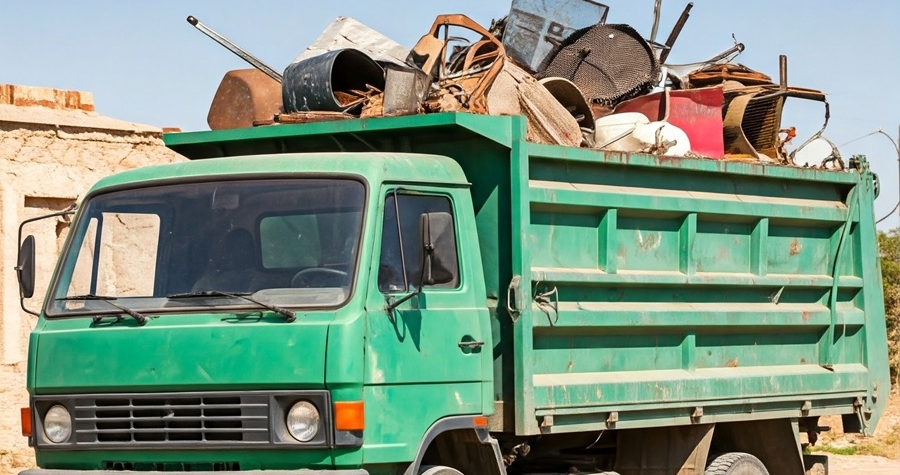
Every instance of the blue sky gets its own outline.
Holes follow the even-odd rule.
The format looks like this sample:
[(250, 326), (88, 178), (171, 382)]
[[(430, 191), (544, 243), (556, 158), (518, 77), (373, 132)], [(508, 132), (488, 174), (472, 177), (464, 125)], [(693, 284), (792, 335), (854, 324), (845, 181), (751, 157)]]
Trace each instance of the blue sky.
[[(370, 1), (245, 1), (157, 0), (153, 2), (43, 0), (35, 2), (5, 2), (0, 13), (0, 82), (91, 91), (99, 113), (124, 120), (191, 130), (206, 129), (206, 112), (221, 78), (227, 70), (249, 67), (242, 61), (189, 26), (184, 19), (191, 14), (278, 70), (283, 70), (337, 15), (351, 16), (407, 46), (413, 46), (439, 13), (464, 13), (485, 26), (509, 11), (509, 0), (459, 0), (448, 2), (416, 0)], [(900, 118), (900, 54), (900, 2), (893, 0), (752, 0), (695, 0), (692, 15), (670, 57), (669, 63), (688, 63), (706, 59), (732, 45), (732, 34), (748, 48), (736, 61), (777, 78), (779, 54), (789, 55), (789, 84), (828, 92), (833, 116), (825, 135), (841, 146), (842, 155), (865, 154), (881, 177), (883, 192), (875, 207), (879, 217), (891, 210), (898, 200), (898, 155), (891, 142), (880, 134), (853, 141), (881, 127), (896, 140)], [(609, 23), (628, 23), (649, 37), (654, 0), (609, 0)], [(784, 126), (797, 125), (801, 139), (813, 133), (822, 125), (821, 106), (799, 102), (787, 106)], [(664, 0), (660, 37), (665, 38), (687, 1)], [(897, 212), (881, 227), (900, 227)]]

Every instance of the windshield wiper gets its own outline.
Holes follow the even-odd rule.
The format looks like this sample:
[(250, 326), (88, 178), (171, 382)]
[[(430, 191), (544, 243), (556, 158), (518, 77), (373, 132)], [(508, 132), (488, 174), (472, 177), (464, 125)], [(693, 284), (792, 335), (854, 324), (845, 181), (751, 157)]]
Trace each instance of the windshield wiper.
[[(145, 315), (132, 309), (113, 303), (112, 301), (117, 299), (117, 297), (111, 296), (104, 296), (92, 294), (82, 294), (84, 295), (69, 296), (56, 299), (65, 301), (72, 300), (87, 300), (102, 301), (120, 310), (135, 319), (139, 326), (143, 326), (148, 322), (148, 317)], [(97, 315), (92, 318), (94, 324), (100, 323), (105, 316)], [(116, 324), (123, 319), (121, 316), (117, 316)]]
[(269, 303), (255, 299), (244, 293), (233, 293), (214, 290), (204, 291), (182, 293), (168, 295), (167, 298), (172, 299), (197, 298), (202, 297), (226, 297), (240, 299), (253, 303), (261, 307), (278, 313), (284, 317), (286, 322), (290, 323), (296, 321), (296, 313), (288, 309)]

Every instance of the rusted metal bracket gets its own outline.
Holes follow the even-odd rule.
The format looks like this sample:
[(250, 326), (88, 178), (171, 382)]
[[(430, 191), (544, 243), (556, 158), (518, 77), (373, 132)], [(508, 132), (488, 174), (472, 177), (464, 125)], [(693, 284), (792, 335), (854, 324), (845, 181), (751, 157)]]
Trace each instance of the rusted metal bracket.
[(812, 403), (809, 399), (803, 402), (803, 403), (800, 410), (804, 415), (809, 412), (812, 408)]
[(857, 415), (859, 419), (862, 434), (865, 436), (871, 435), (868, 431), (869, 427), (868, 423), (872, 415), (872, 412), (864, 410), (865, 402), (863, 397), (857, 397), (853, 404), (854, 411)]
[(608, 417), (606, 421), (606, 425), (609, 427), (615, 426), (614, 425), (619, 422), (619, 413), (617, 412), (611, 412)]
[(700, 420), (704, 415), (704, 411), (703, 407), (696, 407), (691, 415), (691, 419), (693, 423), (696, 423), (700, 421)]
[(551, 428), (554, 424), (554, 416), (550, 415), (546, 415), (542, 417), (542, 418), (540, 426), (542, 430)]

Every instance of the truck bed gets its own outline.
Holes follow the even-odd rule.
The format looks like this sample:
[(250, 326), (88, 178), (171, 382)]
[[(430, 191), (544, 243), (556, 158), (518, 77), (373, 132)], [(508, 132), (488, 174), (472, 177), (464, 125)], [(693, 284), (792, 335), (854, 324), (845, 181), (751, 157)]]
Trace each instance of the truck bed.
[(494, 430), (526, 434), (633, 428), (843, 414), (845, 430), (871, 432), (886, 403), (889, 387), (883, 301), (873, 208), (877, 185), (863, 158), (850, 171), (830, 171), (751, 163), (608, 152), (526, 143), (523, 118), (441, 114), (165, 135), (168, 146), (192, 159), (269, 152), (380, 151), (435, 153), (456, 159), (471, 182), (494, 336), (496, 417), (491, 420)]

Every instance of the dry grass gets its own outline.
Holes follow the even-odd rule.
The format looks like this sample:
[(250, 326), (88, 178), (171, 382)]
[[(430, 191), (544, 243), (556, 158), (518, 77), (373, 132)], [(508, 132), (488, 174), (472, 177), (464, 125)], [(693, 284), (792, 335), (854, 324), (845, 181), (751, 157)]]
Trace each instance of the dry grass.
[(862, 439), (855, 439), (847, 441), (836, 441), (823, 445), (819, 445), (811, 449), (812, 452), (822, 452), (840, 455), (872, 455), (896, 460), (900, 460), (900, 427), (894, 427), (890, 433), (885, 437), (879, 438), (874, 437)]
[(888, 434), (884, 437), (880, 437), (862, 445), (857, 453), (861, 455), (875, 455), (893, 459), (900, 460), (900, 426), (894, 426)]

